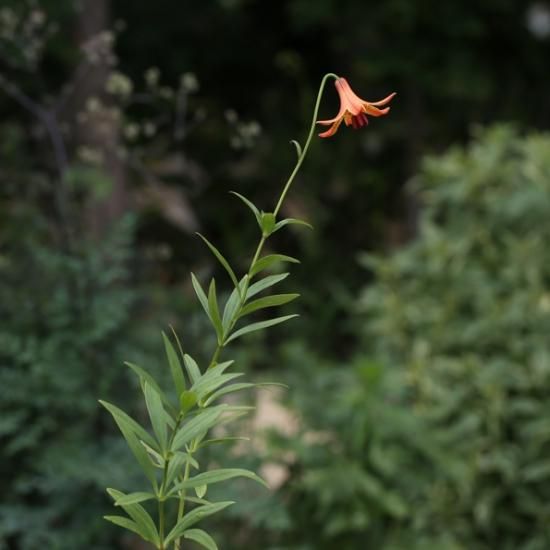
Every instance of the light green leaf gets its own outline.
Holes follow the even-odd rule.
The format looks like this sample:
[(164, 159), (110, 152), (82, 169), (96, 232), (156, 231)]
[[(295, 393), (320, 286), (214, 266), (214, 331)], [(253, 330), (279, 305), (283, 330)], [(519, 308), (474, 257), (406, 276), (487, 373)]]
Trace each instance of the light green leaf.
[(186, 514), (170, 532), (165, 540), (165, 546), (167, 547), (175, 539), (183, 535), (184, 532), (190, 527), (204, 518), (214, 514), (233, 504), (233, 501), (228, 501), (224, 502), (214, 503), (197, 507)]
[(226, 469), (220, 469), (204, 472), (181, 482), (175, 484), (171, 492), (187, 489), (199, 487), (203, 485), (209, 485), (226, 481), (238, 477), (244, 477), (255, 481), (261, 484), (267, 488), (269, 488), (268, 484), (254, 472), (245, 469), (235, 468), (228, 468)]
[[(204, 375), (200, 376), (191, 388), (191, 390), (197, 393), (199, 401), (208, 391), (213, 391), (214, 388), (209, 386), (216, 380), (222, 375), (226, 369), (235, 362), (231, 360), (219, 364), (205, 372)], [(224, 382), (229, 381), (225, 377)], [(219, 387), (219, 383), (218, 385), (214, 387)]]
[(99, 403), (109, 411), (116, 420), (117, 418), (124, 422), (129, 428), (133, 432), (137, 435), (137, 437), (145, 442), (156, 451), (160, 451), (158, 444), (152, 436), (139, 424), (126, 413), (116, 406), (103, 400), (99, 400)]
[(290, 143), (295, 147), (298, 159), (302, 154), (302, 148), (298, 141), (294, 140), (291, 140)]
[[(158, 532), (154, 523), (151, 517), (145, 509), (139, 504), (120, 505), (136, 524), (139, 530), (140, 536), (146, 540), (158, 546), (160, 541)], [(115, 501), (119, 501), (125, 494), (114, 489), (106, 489), (109, 494)]]
[(283, 294), (268, 296), (251, 302), (244, 306), (239, 314), (239, 318), (258, 310), (261, 309), (283, 305), (295, 299), (301, 295), (293, 293), (291, 294)]
[(263, 237), (267, 237), (272, 234), (275, 229), (276, 222), (276, 218), (274, 214), (270, 213), (262, 212), (261, 217), (261, 226)]
[[(157, 483), (153, 464), (149, 455), (138, 439), (139, 434), (147, 433), (147, 439), (153, 443), (152, 447), (158, 448), (158, 444), (154, 440), (147, 432), (127, 415), (114, 406), (101, 400), (100, 402), (103, 406), (109, 410), (133, 454), (147, 477), (155, 488)], [(136, 427), (137, 427), (138, 436), (136, 436)]]
[(266, 277), (251, 285), (248, 290), (246, 296), (247, 300), (262, 291), (280, 282), (288, 277), (289, 273), (282, 273), (284, 274), (271, 275)]
[(199, 381), (196, 388), (193, 388), (199, 397), (199, 401), (203, 399), (212, 392), (221, 386), (235, 379), (244, 375), (243, 373), (230, 373), (219, 375), (213, 378), (205, 379)]
[(186, 388), (186, 383), (181, 364), (177, 354), (172, 344), (164, 332), (162, 333), (165, 349), (176, 390), (178, 397)]
[(273, 232), (275, 232), (287, 225), (300, 225), (308, 227), (309, 229), (313, 229), (313, 227), (308, 223), (302, 220), (291, 218), (287, 218), (285, 219), (280, 221), (276, 223)]
[[(185, 500), (193, 503), (202, 505), (207, 504), (212, 504), (212, 503), (205, 499), (199, 499), (201, 498), (186, 495)], [(174, 497), (172, 498), (176, 498), (178, 497)]]
[(193, 391), (189, 390), (189, 391), (185, 390), (180, 396), (180, 407), (182, 412), (185, 413), (189, 411), (197, 402), (198, 398), (197, 394)]
[(218, 546), (214, 540), (209, 534), (202, 530), (198, 529), (189, 529), (182, 534), (185, 539), (192, 540), (199, 544), (208, 550), (218, 550)]
[(146, 370), (139, 366), (133, 363), (129, 362), (123, 363), (128, 367), (137, 375), (141, 382), (143, 388), (143, 382), (146, 381), (150, 386), (154, 388), (157, 393), (161, 396), (162, 400), (171, 413), (175, 415), (177, 411), (175, 410), (174, 406), (163, 391), (155, 380)]
[(120, 516), (104, 516), (104, 519), (116, 525), (124, 528), (135, 533), (141, 537), (144, 538), (142, 534), (138, 525), (133, 521), (126, 517)]
[(173, 440), (171, 450), (176, 451), (180, 449), (188, 442), (211, 428), (217, 421), (223, 411), (227, 409), (227, 405), (219, 405), (215, 407), (207, 409), (202, 409), (196, 416), (185, 423), (176, 434)]
[(235, 287), (238, 288), (239, 284), (236, 276), (228, 262), (214, 245), (207, 240), (202, 234), (198, 233), (197, 234), (206, 244), (221, 264), (225, 269), (229, 275)]
[(229, 297), (225, 305), (223, 314), (222, 323), (223, 329), (226, 334), (230, 326), (233, 321), (237, 311), (241, 302), (240, 296), (244, 295), (244, 289), (247, 284), (248, 280), (248, 274), (241, 279), (239, 284), (239, 288), (234, 288)]
[(239, 391), (250, 388), (256, 386), (256, 384), (250, 383), (235, 383), (237, 384), (232, 384), (224, 387), (215, 392), (206, 399), (204, 405), (207, 406), (220, 397), (227, 394)]
[(166, 487), (169, 487), (176, 477), (182, 473), (182, 469), (188, 461), (193, 467), (198, 468), (198, 464), (196, 460), (190, 455), (186, 453), (178, 451), (173, 454), (168, 465), (167, 473), (166, 478)]
[(238, 197), (243, 203), (247, 205), (254, 214), (259, 225), (261, 224), (261, 214), (258, 208), (248, 199), (242, 195), (236, 192), (232, 191), (230, 193)]
[(203, 485), (201, 486), (195, 487), (195, 492), (198, 498), (202, 498), (201, 499), (206, 495), (208, 486), (207, 485)]
[(190, 355), (186, 354), (184, 356), (184, 363), (188, 374), (191, 381), (194, 383), (201, 378), (201, 373), (199, 368), (197, 364), (193, 358)]
[(239, 437), (229, 437), (213, 438), (208, 440), (204, 440), (199, 446), (199, 448), (202, 448), (212, 444), (218, 444), (230, 442), (241, 441), (250, 441), (250, 438), (241, 436)]
[(124, 506), (133, 504), (157, 498), (153, 493), (147, 492), (135, 492), (123, 496), (115, 501), (115, 506)]
[(276, 263), (283, 262), (296, 263), (300, 263), (298, 259), (286, 255), (278, 254), (270, 254), (272, 255), (267, 255), (257, 260), (254, 265), (251, 271), (251, 277), (252, 277), (261, 271), (267, 269)]
[(226, 340), (224, 345), (246, 334), (276, 325), (284, 322), (299, 315), (293, 314), (268, 320), (250, 324), (238, 330), (234, 333)]
[(162, 451), (166, 450), (167, 442), (167, 434), (165, 413), (160, 396), (156, 391), (149, 383), (145, 382), (144, 385), (144, 392), (146, 404), (153, 429), (158, 439)]
[(208, 298), (208, 304), (210, 316), (213, 325), (217, 335), (218, 344), (220, 344), (220, 346), (223, 341), (223, 329), (222, 322), (220, 316), (217, 299), (215, 279), (212, 279), (209, 287)]
[(148, 453), (151, 459), (153, 459), (153, 465), (160, 469), (164, 469), (165, 459), (161, 454), (157, 452), (144, 442), (140, 440), (141, 445), (143, 446)]
[(193, 273), (191, 273), (192, 284), (196, 294), (206, 314), (210, 319), (210, 316), (207, 297), (199, 282)]

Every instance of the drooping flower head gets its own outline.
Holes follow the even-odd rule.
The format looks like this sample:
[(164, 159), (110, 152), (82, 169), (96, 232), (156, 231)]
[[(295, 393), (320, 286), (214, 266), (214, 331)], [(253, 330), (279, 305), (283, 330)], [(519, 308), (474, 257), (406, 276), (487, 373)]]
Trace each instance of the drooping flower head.
[(343, 120), (347, 126), (351, 126), (355, 129), (359, 128), (368, 124), (368, 120), (367, 115), (378, 117), (389, 113), (390, 107), (378, 108), (389, 103), (396, 94), (394, 92), (378, 102), (369, 102), (358, 97), (353, 91), (345, 78), (340, 77), (335, 80), (335, 86), (339, 95), (340, 101), (340, 108), (338, 114), (334, 118), (327, 120), (320, 120), (316, 122), (318, 124), (331, 126), (328, 130), (318, 135), (323, 138), (333, 136), (338, 129)]

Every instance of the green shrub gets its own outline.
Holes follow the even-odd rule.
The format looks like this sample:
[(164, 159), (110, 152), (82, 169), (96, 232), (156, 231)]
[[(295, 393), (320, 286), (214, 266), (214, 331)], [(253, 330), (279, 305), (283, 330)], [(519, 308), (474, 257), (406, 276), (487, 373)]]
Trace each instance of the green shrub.
[(103, 487), (106, 479), (117, 478), (125, 486), (133, 475), (124, 447), (113, 435), (116, 431), (107, 425), (98, 409), (97, 397), (118, 386), (123, 392), (122, 399), (129, 399), (121, 384), (124, 371), (116, 365), (132, 346), (132, 355), (139, 354), (139, 346), (131, 344), (129, 334), (137, 291), (127, 283), (132, 227), (126, 220), (101, 244), (81, 240), (73, 253), (62, 251), (49, 241), (47, 227), (37, 215), (28, 223), (13, 209), (2, 218), (4, 234), (14, 233), (0, 254), (0, 458), (0, 547), (34, 550), (40, 548), (67, 550), (79, 547), (96, 550), (114, 547), (113, 530), (106, 530), (100, 515), (109, 508)]
[(367, 260), (374, 268), (378, 283), (367, 291), (361, 304), (368, 317), (367, 338), (390, 368), (403, 368), (411, 382), (411, 411), (428, 423), (431, 435), (461, 464), (460, 475), (448, 478), (436, 470), (431, 486), (419, 488), (425, 493), (425, 504), (412, 510), (411, 521), (425, 532), (445, 535), (463, 549), (544, 549), (550, 546), (550, 343), (550, 135), (532, 134), (524, 137), (509, 127), (501, 126), (479, 133), (475, 142), (466, 149), (455, 149), (439, 158), (429, 158), (416, 182), (424, 206), (417, 240), (388, 259)]
[(363, 292), (359, 305), (365, 339), (363, 351), (375, 360), (359, 357), (350, 364), (324, 364), (311, 352), (299, 347), (290, 353), (285, 363), (295, 369), (293, 405), (300, 415), (303, 427), (297, 437), (274, 440), (289, 464), (291, 477), (281, 491), (290, 525), (272, 533), (266, 547), (291, 549), (478, 550), (542, 550), (550, 547), (550, 246), (550, 136), (537, 134), (523, 136), (510, 127), (500, 126), (478, 133), (471, 145), (427, 160), (415, 182), (422, 204), (417, 239), (387, 257), (362, 256), (362, 262), (372, 270), (376, 281)]

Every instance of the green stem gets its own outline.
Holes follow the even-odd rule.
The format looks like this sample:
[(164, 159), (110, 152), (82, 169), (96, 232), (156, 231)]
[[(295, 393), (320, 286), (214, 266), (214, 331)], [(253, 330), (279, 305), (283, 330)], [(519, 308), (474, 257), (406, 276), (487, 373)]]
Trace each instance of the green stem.
[(287, 193), (305, 158), (314, 133), (316, 123), (321, 100), (325, 85), (328, 79), (331, 78), (338, 79), (339, 77), (332, 73), (327, 73), (323, 78), (320, 85), (316, 101), (309, 133), (306, 142), (293, 171), (292, 172), (284, 188), (273, 213), (276, 217), (282, 205)]
[(217, 364), (217, 360), (221, 351), (223, 344), (218, 343), (210, 361), (207, 370), (211, 369), (212, 368)]
[[(332, 73), (328, 73), (323, 78), (320, 85), (315, 105), (311, 124), (308, 136), (305, 144), (299, 156), (296, 164), (282, 191), (273, 213), (276, 217), (293, 182), (304, 160), (309, 148), (314, 132), (322, 95), (327, 81), (330, 78), (338, 79), (339, 77)], [(252, 259), (247, 274), (247, 278), (240, 296), (239, 305), (229, 327), (228, 335), (234, 326), (245, 303), (248, 287), (253, 269), (260, 256), (266, 241), (269, 235), (262, 235)], [(159, 501), (160, 545), (160, 550), (164, 550), (164, 501)], [(179, 497), (179, 502), (177, 520), (179, 522), (184, 517), (186, 490), (181, 490)], [(208, 369), (213, 368), (216, 364), (224, 344), (224, 342), (217, 344), (209, 364)], [(166, 459), (161, 489), (161, 497), (164, 493), (166, 481), (166, 473), (170, 459)], [(172, 441), (181, 421), (182, 417), (179, 416), (168, 447), (171, 448)], [(190, 472), (190, 464), (188, 460), (185, 468), (183, 480), (187, 480)], [(179, 538), (174, 541), (174, 550), (180, 550), (180, 540)], [(194, 441), (193, 447), (193, 451), (196, 450)]]
[[(184, 514), (185, 508), (185, 504), (186, 490), (182, 489), (180, 492), (179, 504), (178, 509), (177, 520), (176, 525), (182, 519)], [(184, 473), (183, 477), (180, 481), (185, 481), (189, 478), (190, 468), (190, 463), (189, 460), (186, 464)], [(180, 538), (178, 537), (174, 542), (174, 550), (181, 550), (180, 545)]]
[(164, 544), (165, 528), (165, 523), (164, 504), (164, 500), (159, 500), (158, 504), (159, 522), (159, 533), (160, 543), (159, 550), (164, 550), (165, 548)]
[[(228, 333), (229, 334), (237, 320), (240, 312), (244, 304), (247, 290), (251, 275), (252, 270), (259, 257), (267, 238), (266, 236), (262, 236), (249, 267), (247, 274), (247, 280), (243, 289), (238, 307), (229, 328)], [(213, 368), (216, 364), (222, 348), (224, 344), (217, 344), (217, 345), (209, 364), (208, 369)]]
[[(323, 78), (320, 85), (313, 113), (312, 121), (307, 139), (296, 164), (292, 172), (283, 189), (273, 213), (276, 217), (293, 182), (304, 160), (310, 145), (314, 132), (323, 93), (326, 83), (329, 78), (338, 79), (339, 77), (333, 73), (327, 73)], [(247, 273), (248, 276), (243, 290), (241, 294), (240, 302), (229, 328), (228, 333), (229, 334), (237, 320), (244, 304), (253, 268), (259, 257), (269, 235), (263, 235), (259, 242)], [(213, 368), (216, 364), (224, 343), (218, 344), (209, 363), (208, 369)]]
[[(170, 461), (169, 457), (165, 456), (163, 472), (161, 484), (159, 492), (158, 508), (159, 522), (159, 533), (160, 543), (159, 550), (165, 550), (164, 542), (165, 530), (165, 513), (164, 500), (166, 488), (167, 474)], [(177, 418), (168, 443), (168, 449), (171, 449), (174, 439), (183, 419), (183, 414), (180, 413)]]

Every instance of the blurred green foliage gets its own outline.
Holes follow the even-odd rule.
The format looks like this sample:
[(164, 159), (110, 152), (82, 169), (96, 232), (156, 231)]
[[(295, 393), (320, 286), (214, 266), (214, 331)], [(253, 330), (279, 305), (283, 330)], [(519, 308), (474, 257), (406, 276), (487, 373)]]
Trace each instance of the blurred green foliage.
[(366, 320), (363, 348), (374, 360), (359, 356), (350, 364), (329, 364), (301, 346), (291, 349), (287, 357), (292, 403), (304, 424), (297, 438), (273, 440), (290, 465), (291, 476), (283, 490), (290, 524), (281, 534), (281, 548), (356, 548), (480, 550), (501, 549), (542, 550), (549, 546), (550, 446), (548, 391), (550, 383), (550, 249), (550, 136), (542, 134), (521, 135), (511, 127), (499, 126), (479, 132), (468, 148), (454, 148), (443, 156), (428, 158), (414, 183), (423, 204), (418, 236), (413, 242), (389, 256), (363, 255), (361, 259), (377, 279), (361, 296), (357, 321)]
[(79, 241), (77, 254), (52, 248), (46, 221), (34, 219), (32, 224), (26, 223), (16, 207), (12, 213), (3, 212), (2, 220), (3, 246), (0, 258), (0, 399), (0, 439), (2, 447), (0, 466), (0, 488), (2, 495), (0, 510), (0, 542), (17, 544), (17, 548), (32, 550), (38, 548), (106, 548), (111, 533), (101, 525), (99, 513), (108, 508), (102, 493), (107, 478), (117, 477), (125, 485), (132, 475), (123, 446), (105, 427), (106, 420), (98, 409), (97, 396), (122, 386), (121, 368), (115, 368), (125, 358), (139, 353), (138, 339), (132, 342), (132, 313), (138, 293), (129, 284), (128, 265), (133, 224), (123, 220), (102, 244)]

